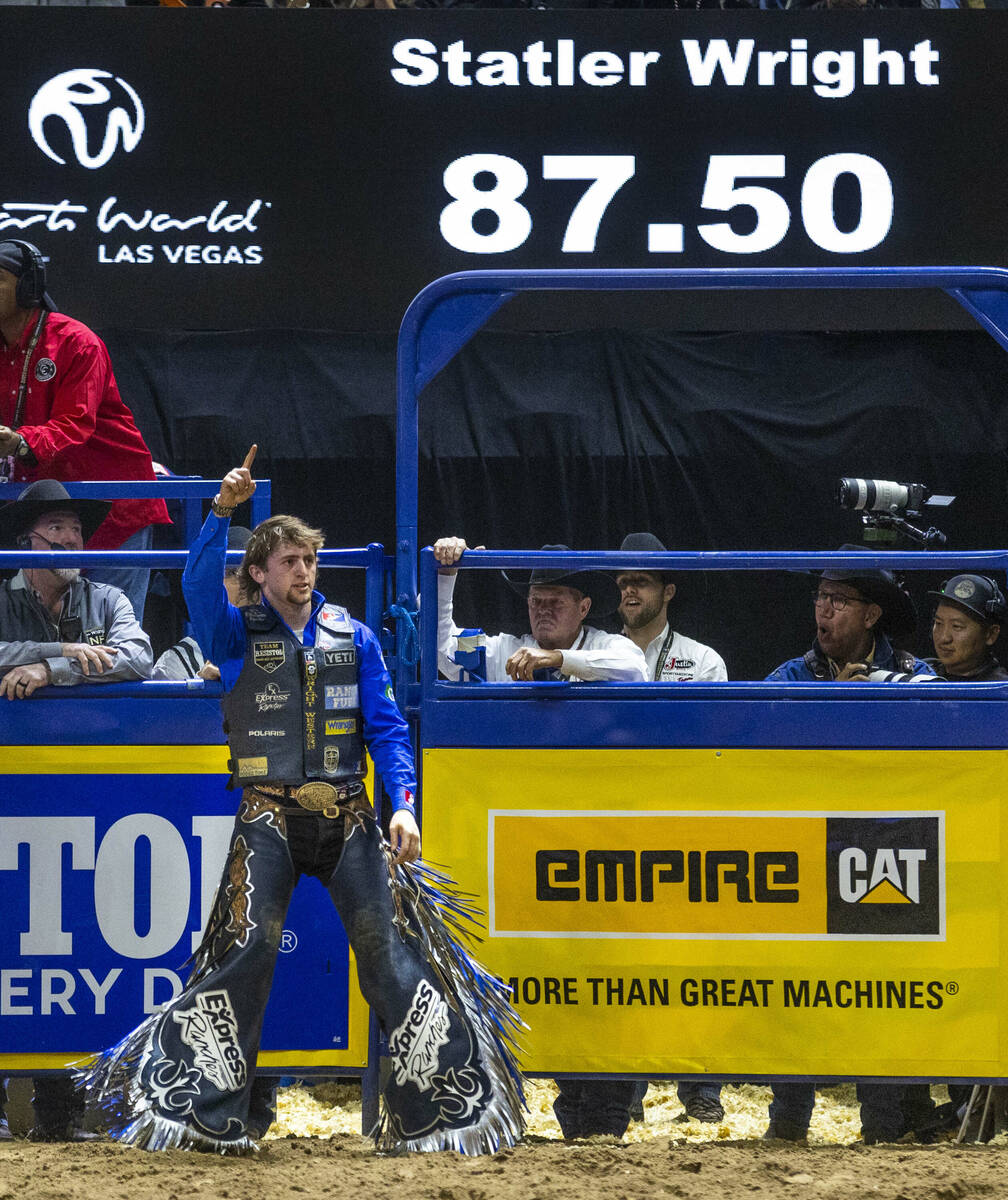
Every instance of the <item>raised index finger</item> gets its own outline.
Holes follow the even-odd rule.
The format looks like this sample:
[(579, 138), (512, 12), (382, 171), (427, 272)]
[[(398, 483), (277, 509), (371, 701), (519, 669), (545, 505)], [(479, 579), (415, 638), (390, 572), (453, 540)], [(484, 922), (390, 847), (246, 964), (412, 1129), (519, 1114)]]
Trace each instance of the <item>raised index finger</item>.
[(252, 444), (242, 465), (243, 469), (250, 469), (255, 458), (258, 449), (257, 444)]

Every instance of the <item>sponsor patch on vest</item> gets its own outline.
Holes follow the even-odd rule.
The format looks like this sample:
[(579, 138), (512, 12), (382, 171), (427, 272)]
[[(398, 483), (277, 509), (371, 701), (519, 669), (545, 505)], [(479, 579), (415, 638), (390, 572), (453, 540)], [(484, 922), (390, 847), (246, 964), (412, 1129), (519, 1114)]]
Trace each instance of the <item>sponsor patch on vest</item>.
[(439, 1048), (449, 1043), (449, 1017), (447, 1004), (427, 980), (421, 980), (417, 987), (408, 1012), (402, 1024), (396, 1028), (389, 1039), (389, 1052), (397, 1082), (401, 1087), (407, 1082), (413, 1082), (421, 1092), (429, 1090), (439, 1066)]
[(284, 641), (275, 641), (255, 640), (253, 644), (253, 663), (260, 669), (267, 673), (272, 673), (284, 664), (286, 655)]
[(286, 731), (279, 729), (251, 729), (247, 732), (249, 737), (258, 738), (279, 738), (286, 737)]
[(103, 628), (95, 628), (84, 632), (84, 640), (87, 644), (95, 646), (105, 644), (106, 640), (106, 634)]
[(325, 722), (325, 732), (326, 736), (335, 736), (356, 734), (357, 730), (357, 720), (353, 718), (341, 719), (337, 719), (327, 718)]
[(237, 1019), (227, 989), (197, 994), (193, 1008), (175, 1010), (171, 1016), (179, 1026), (180, 1038), (193, 1050), (193, 1065), (222, 1092), (236, 1092), (244, 1088), (247, 1076), (247, 1064), (238, 1039)]
[(323, 748), (323, 770), (328, 774), (334, 774), (338, 771), (340, 756), (338, 747), (326, 745)]
[(248, 778), (265, 777), (268, 772), (268, 759), (264, 756), (258, 757), (238, 758), (237, 763), (237, 773), (240, 778)]
[(287, 691), (282, 691), (276, 683), (269, 683), (260, 691), (254, 694), (259, 713), (281, 710), (288, 703), (291, 693)]
[(324, 666), (354, 665), (356, 661), (356, 651), (352, 650), (331, 650), (323, 652)]
[(41, 382), (46, 382), (55, 377), (57, 369), (55, 363), (51, 358), (43, 357), (37, 361), (34, 371), (35, 380)]
[(325, 708), (334, 710), (347, 709), (355, 709), (359, 707), (359, 685), (330, 685), (325, 687)]

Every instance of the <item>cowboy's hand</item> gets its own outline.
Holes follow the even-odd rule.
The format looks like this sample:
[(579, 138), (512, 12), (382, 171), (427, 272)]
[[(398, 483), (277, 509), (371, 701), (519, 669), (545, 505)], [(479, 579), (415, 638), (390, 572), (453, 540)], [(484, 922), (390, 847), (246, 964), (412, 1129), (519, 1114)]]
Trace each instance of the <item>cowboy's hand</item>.
[(249, 499), (256, 490), (256, 485), (251, 475), (251, 468), (257, 452), (257, 445), (253, 443), (242, 465), (229, 471), (222, 479), (218, 496), (218, 503), (224, 507), (233, 507)]
[(405, 809), (400, 809), (392, 817), (389, 829), (389, 842), (394, 855), (392, 863), (413, 862), (419, 858), (421, 850), (421, 842), (419, 829), (412, 813)]
[(40, 687), (46, 686), (50, 681), (50, 672), (46, 663), (32, 663), (13, 667), (0, 681), (0, 697), (5, 697), (9, 700), (23, 699), (29, 696)]
[(869, 663), (861, 662), (852, 662), (846, 664), (836, 677), (836, 681), (841, 682), (868, 682), (868, 673), (870, 669)]
[(81, 643), (62, 643), (61, 652), (63, 656), (77, 661), (84, 675), (90, 675), (93, 667), (95, 674), (102, 674), (104, 670), (113, 666), (118, 649), (114, 647)]
[(561, 667), (563, 662), (562, 652), (555, 650), (546, 650), (539, 648), (523, 648), (514, 653), (507, 661), (505, 668), (506, 672), (515, 680), (532, 680), (534, 671), (545, 669), (557, 669)]
[[(435, 558), (439, 565), (439, 573), (447, 575), (453, 575), (458, 572), (452, 569), (469, 547), (463, 538), (455, 537), (445, 537), (439, 539), (434, 543), (433, 550)], [(481, 545), (473, 548), (482, 551), (486, 546)]]
[(21, 435), (4, 425), (0, 425), (0, 456), (6, 457), (14, 453), (20, 445), (21, 439)]
[(205, 662), (203, 666), (198, 672), (197, 677), (206, 681), (217, 681), (221, 678), (219, 668), (211, 662)]

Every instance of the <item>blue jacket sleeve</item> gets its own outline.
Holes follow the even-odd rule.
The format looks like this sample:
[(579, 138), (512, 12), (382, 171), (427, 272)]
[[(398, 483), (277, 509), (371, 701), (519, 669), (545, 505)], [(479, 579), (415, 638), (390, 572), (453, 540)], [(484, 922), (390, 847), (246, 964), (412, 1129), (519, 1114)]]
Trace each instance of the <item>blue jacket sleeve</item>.
[(196, 639), (206, 659), (219, 667), (225, 691), (233, 687), (243, 663), (246, 642), (244, 624), (240, 611), (229, 602), (223, 585), (229, 521), (210, 512), (199, 534), (190, 548), (182, 580), (183, 592)]
[(798, 657), (783, 663), (767, 676), (765, 681), (772, 682), (814, 681), (814, 677), (809, 670), (803, 657)]
[(360, 696), (365, 742), (392, 802), (394, 811), (405, 809), (413, 811), (416, 788), (416, 776), (408, 727), (395, 702), (391, 681), (376, 637), (368, 627), (357, 621), (353, 621), (355, 643), (358, 647)]

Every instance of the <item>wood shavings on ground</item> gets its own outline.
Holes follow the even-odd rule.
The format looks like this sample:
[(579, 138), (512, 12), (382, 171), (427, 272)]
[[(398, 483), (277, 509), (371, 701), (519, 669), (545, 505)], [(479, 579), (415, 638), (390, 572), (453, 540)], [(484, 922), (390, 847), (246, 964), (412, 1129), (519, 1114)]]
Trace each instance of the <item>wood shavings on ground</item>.
[[(725, 1119), (715, 1124), (688, 1119), (678, 1100), (674, 1083), (652, 1083), (644, 1100), (644, 1122), (631, 1124), (624, 1138), (624, 1142), (644, 1142), (660, 1136), (681, 1144), (760, 1139), (767, 1128), (770, 1087), (750, 1084), (724, 1086), (721, 1096)], [(291, 1086), (278, 1092), (277, 1119), (265, 1138), (308, 1137), (327, 1139), (340, 1134), (361, 1134), (361, 1105), (359, 1084), (327, 1083), (314, 1086)], [(819, 1090), (809, 1133), (809, 1145), (851, 1145), (860, 1139), (860, 1117), (853, 1084)], [(563, 1140), (551, 1107), (557, 1088), (549, 1079), (528, 1080), (526, 1096), (529, 1109), (528, 1134), (547, 1140)]]

